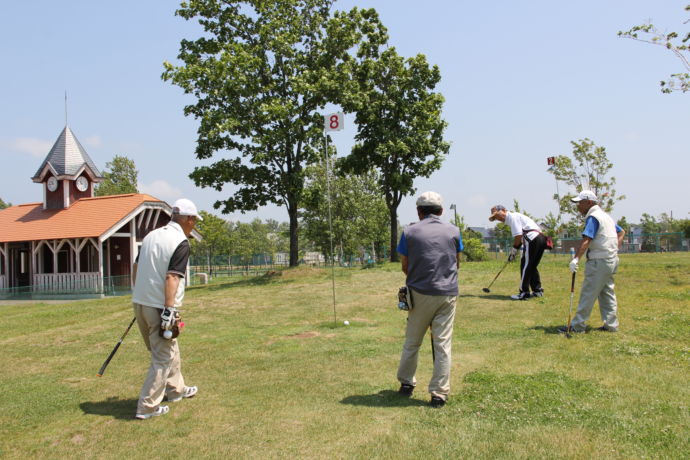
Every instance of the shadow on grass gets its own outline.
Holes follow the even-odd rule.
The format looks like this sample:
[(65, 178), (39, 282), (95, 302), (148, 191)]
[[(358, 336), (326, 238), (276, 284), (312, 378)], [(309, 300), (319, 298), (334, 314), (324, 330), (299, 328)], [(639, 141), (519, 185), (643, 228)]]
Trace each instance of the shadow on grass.
[(80, 407), (85, 414), (98, 415), (110, 417), (121, 420), (134, 420), (134, 416), (137, 408), (137, 399), (120, 399), (117, 397), (110, 397), (103, 401), (94, 402), (92, 401), (80, 403)]
[(486, 294), (482, 293), (483, 294), (461, 294), (457, 297), (463, 298), (461, 297), (468, 297), (483, 298), (493, 300), (512, 300), (509, 295)]
[(210, 292), (215, 291), (222, 290), (234, 287), (263, 286), (263, 285), (272, 284), (279, 280), (283, 284), (292, 282), (292, 280), (287, 280), (271, 276), (260, 276), (256, 277), (245, 278), (235, 281), (231, 281), (215, 284), (190, 286), (187, 290), (199, 289), (203, 289)]
[(536, 326), (528, 328), (531, 330), (539, 331), (543, 331), (545, 335), (546, 334), (563, 335), (563, 333), (558, 331), (558, 328), (561, 327), (560, 325), (556, 326), (543, 326), (539, 325), (541, 326)]
[(390, 390), (383, 390), (378, 393), (369, 395), (355, 395), (346, 397), (340, 401), (342, 404), (346, 404), (358, 406), (379, 407), (400, 407), (423, 406), (428, 406), (427, 402), (420, 400), (401, 396), (398, 392)]

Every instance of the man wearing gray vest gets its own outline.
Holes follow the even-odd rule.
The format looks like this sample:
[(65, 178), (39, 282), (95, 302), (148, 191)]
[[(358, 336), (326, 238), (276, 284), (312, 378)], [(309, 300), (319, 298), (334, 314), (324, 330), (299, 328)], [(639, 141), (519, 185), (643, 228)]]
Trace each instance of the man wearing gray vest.
[(434, 371), (428, 388), (431, 398), (431, 407), (442, 407), (447, 401), (450, 389), (451, 344), (458, 286), (457, 270), (459, 263), (459, 254), (463, 248), (461, 234), (456, 226), (441, 221), (440, 216), (443, 210), (441, 196), (435, 192), (425, 192), (416, 201), (419, 222), (410, 225), (403, 231), (397, 250), (401, 255), (402, 271), (407, 275), (408, 301), (410, 307), (408, 316), (405, 341), (397, 375), (398, 380), (401, 384), (399, 394), (410, 397), (416, 385), (415, 377), (418, 359), (418, 353), (427, 329), (431, 327), (434, 362)]
[(151, 354), (151, 364), (139, 397), (135, 419), (145, 419), (166, 414), (169, 410), (167, 406), (160, 405), (166, 395), (169, 402), (193, 397), (197, 392), (197, 386), (186, 386), (181, 371), (181, 360), (177, 339), (163, 337), (161, 328), (162, 322), (170, 321), (182, 303), (185, 287), (184, 280), (190, 249), (187, 238), (192, 231), (197, 221), (202, 219), (193, 203), (187, 199), (179, 199), (174, 203), (170, 223), (149, 233), (144, 239), (133, 269), (133, 278), (135, 282), (132, 299), (135, 314), (139, 328), (147, 348)]
[(613, 219), (598, 206), (598, 199), (592, 191), (584, 190), (571, 200), (576, 203), (580, 213), (586, 217), (582, 243), (568, 266), (573, 274), (577, 272), (579, 259), (586, 253), (587, 259), (585, 270), (585, 275), (576, 314), (570, 324), (559, 328), (560, 332), (567, 332), (569, 325), (571, 332), (586, 332), (586, 322), (589, 318), (595, 301), (599, 300), (600, 312), (603, 324), (598, 330), (616, 332), (619, 326), (617, 315), (617, 302), (614, 290), (614, 275), (617, 271), (619, 262), (618, 249), (622, 242), (626, 232), (612, 220)]

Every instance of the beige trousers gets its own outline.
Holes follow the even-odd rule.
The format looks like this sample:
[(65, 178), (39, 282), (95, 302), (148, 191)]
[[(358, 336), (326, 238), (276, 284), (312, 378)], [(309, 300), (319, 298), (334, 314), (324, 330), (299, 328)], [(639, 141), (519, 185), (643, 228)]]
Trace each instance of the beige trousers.
[(134, 303), (133, 306), (138, 326), (147, 348), (151, 354), (151, 362), (146, 379), (141, 391), (137, 407), (137, 414), (144, 414), (153, 412), (161, 403), (166, 394), (170, 399), (179, 396), (183, 393), (185, 385), (181, 370), (181, 361), (177, 339), (163, 339), (159, 334), (161, 320), (160, 315), (163, 310)]
[(609, 259), (588, 259), (585, 265), (585, 274), (576, 314), (571, 323), (572, 330), (583, 332), (586, 328), (586, 322), (590, 316), (595, 302), (598, 298), (601, 318), (605, 327), (612, 331), (617, 331), (619, 326), (617, 315), (617, 301), (614, 290), (614, 275), (617, 271), (619, 260), (617, 256)]
[(418, 353), (424, 339), (426, 331), (430, 326), (433, 335), (434, 367), (433, 374), (429, 384), (428, 390), (430, 394), (446, 400), (450, 391), (451, 344), (456, 303), (456, 296), (435, 296), (422, 294), (410, 289), (412, 306), (408, 315), (405, 341), (397, 375), (399, 382), (403, 384), (417, 385), (415, 376), (418, 360)]

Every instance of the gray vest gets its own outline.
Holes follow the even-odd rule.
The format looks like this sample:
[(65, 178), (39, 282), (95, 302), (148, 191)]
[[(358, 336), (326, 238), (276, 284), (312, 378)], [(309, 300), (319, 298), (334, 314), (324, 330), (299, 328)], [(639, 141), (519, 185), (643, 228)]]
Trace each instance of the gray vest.
[(407, 227), (404, 231), (406, 239), (408, 254), (408, 264), (407, 285), (420, 293), (427, 295), (453, 296), (458, 294), (457, 257), (460, 235), (459, 229), (453, 225), (442, 222), (438, 216), (431, 215), (426, 218)]

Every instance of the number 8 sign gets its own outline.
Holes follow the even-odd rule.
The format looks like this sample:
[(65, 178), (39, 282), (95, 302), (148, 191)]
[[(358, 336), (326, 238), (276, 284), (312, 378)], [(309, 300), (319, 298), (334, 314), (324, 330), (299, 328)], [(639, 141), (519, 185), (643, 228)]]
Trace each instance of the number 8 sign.
[(341, 131), (344, 127), (344, 113), (340, 112), (329, 114), (324, 116), (324, 129), (326, 132), (333, 131)]

